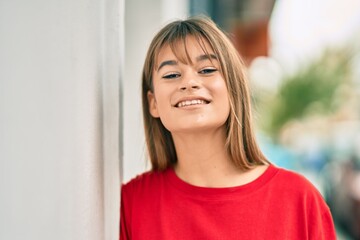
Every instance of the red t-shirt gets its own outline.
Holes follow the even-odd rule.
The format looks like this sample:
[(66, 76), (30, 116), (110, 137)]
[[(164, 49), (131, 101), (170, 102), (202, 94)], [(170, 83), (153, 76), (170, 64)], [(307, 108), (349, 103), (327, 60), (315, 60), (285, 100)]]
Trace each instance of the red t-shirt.
[(332, 240), (336, 238), (332, 217), (328, 207), (320, 194), (311, 183), (299, 174), (271, 165), (262, 175), (252, 182), (241, 186), (225, 188), (210, 188), (193, 186), (181, 180), (171, 168), (163, 172), (146, 172), (122, 186), (120, 230), (120, 240), (165, 240), (181, 239), (208, 240), (223, 239), (227, 240), (236, 239), (266, 239), (313, 240), (317, 239)]

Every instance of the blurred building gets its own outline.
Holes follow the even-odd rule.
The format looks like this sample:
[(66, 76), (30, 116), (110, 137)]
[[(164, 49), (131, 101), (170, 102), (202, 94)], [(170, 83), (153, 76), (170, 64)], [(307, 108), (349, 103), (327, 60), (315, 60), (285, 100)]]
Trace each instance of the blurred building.
[(190, 0), (190, 14), (193, 15), (203, 14), (208, 15), (223, 29), (228, 32), (235, 46), (248, 64), (255, 58), (261, 56), (268, 56), (270, 43), (269, 34), (269, 23), (275, 0), (245, 0), (241, 1), (233, 0), (227, 0), (223, 1), (219, 0), (201, 0), (203, 1)]

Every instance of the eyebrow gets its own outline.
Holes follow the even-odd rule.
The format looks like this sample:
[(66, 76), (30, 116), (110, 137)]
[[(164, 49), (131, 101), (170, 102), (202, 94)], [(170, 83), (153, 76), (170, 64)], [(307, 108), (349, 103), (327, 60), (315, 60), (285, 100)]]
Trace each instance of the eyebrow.
[(169, 65), (171, 66), (179, 64), (178, 63), (178, 62), (174, 60), (166, 60), (168, 61), (163, 61), (159, 66), (157, 70), (158, 71), (164, 66)]
[[(207, 60), (210, 60), (211, 62), (211, 59), (218, 60), (217, 56), (214, 54), (204, 54), (202, 55), (201, 55), (197, 57), (196, 56), (196, 61), (199, 62)], [(179, 64), (178, 63), (178, 61), (172, 60), (165, 60), (167, 61), (163, 61), (159, 66), (157, 70), (158, 71), (163, 67), (167, 65), (172, 66)]]
[(204, 54), (202, 55), (201, 55), (197, 57), (196, 56), (196, 61), (198, 62), (206, 60), (210, 60), (211, 62), (211, 59), (218, 60), (217, 56), (214, 54)]

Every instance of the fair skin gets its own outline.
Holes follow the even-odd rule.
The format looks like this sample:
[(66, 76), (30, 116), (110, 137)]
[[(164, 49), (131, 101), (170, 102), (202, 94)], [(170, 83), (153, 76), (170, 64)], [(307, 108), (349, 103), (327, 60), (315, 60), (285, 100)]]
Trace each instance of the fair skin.
[(153, 117), (160, 118), (165, 127), (171, 132), (176, 149), (178, 161), (175, 167), (176, 174), (185, 181), (193, 185), (207, 187), (229, 187), (242, 185), (253, 181), (266, 170), (267, 166), (258, 166), (251, 170), (244, 172), (237, 168), (230, 159), (225, 147), (226, 137), (225, 124), (230, 112), (227, 87), (220, 70), (219, 62), (208, 43), (204, 40), (205, 48), (210, 53), (210, 60), (194, 37), (186, 37), (186, 48), (190, 56), (192, 64), (182, 63), (174, 54), (169, 46), (165, 45), (158, 55), (157, 66), (153, 73), (153, 83), (154, 91), (148, 93), (150, 112)]

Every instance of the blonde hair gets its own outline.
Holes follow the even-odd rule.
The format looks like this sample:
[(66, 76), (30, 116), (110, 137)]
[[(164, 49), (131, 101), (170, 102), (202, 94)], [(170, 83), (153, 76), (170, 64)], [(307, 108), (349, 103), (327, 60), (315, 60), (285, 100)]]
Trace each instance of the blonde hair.
[(148, 50), (144, 65), (142, 76), (142, 98), (145, 135), (149, 157), (152, 165), (152, 170), (164, 170), (177, 162), (176, 152), (173, 140), (171, 134), (164, 126), (159, 118), (155, 118), (150, 115), (148, 97), (147, 98), (148, 91), (153, 91), (152, 75), (155, 68), (159, 52), (165, 45), (170, 47), (180, 61), (189, 62), (190, 58), (187, 52), (180, 52), (178, 45), (183, 44), (186, 50), (185, 41), (186, 37), (191, 36), (195, 37), (206, 54), (209, 54), (204, 45), (204, 40), (208, 42), (217, 57), (220, 64), (220, 71), (225, 79), (228, 91), (230, 106), (230, 113), (226, 123), (227, 136), (226, 143), (226, 147), (230, 157), (234, 164), (243, 170), (247, 170), (257, 165), (262, 165), (269, 162), (261, 151), (256, 141), (252, 124), (251, 103), (244, 63), (229, 39), (216, 25), (213, 21), (206, 17), (193, 17), (185, 20), (180, 20), (169, 23), (159, 31), (152, 41)]

